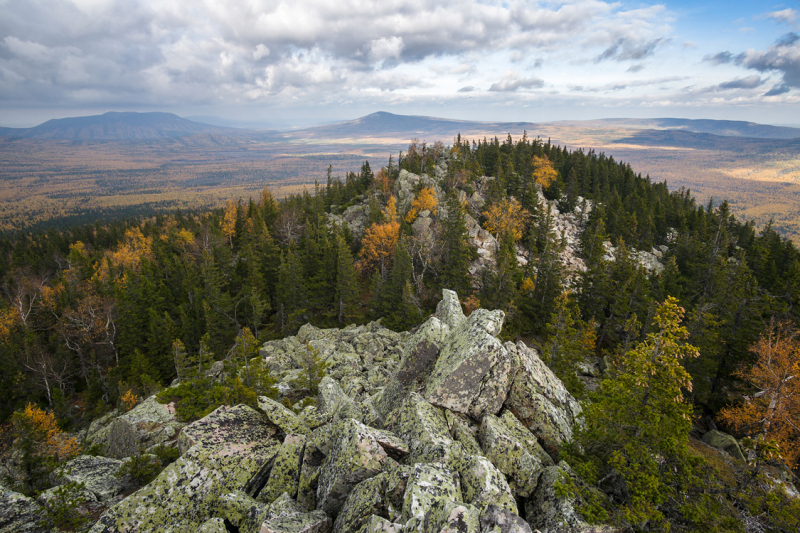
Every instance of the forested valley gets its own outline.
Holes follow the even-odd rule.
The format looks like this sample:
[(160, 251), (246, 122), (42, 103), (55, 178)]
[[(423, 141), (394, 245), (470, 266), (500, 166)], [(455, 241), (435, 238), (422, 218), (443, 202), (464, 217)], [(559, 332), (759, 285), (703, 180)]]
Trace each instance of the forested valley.
[[(156, 393), (163, 402), (175, 401), (183, 421), (197, 420), (220, 405), (254, 404), (262, 394), (299, 409), (308, 405), (326, 365), (310, 350), (303, 398), (283, 395), (258, 353), (262, 343), (295, 334), (307, 322), (324, 329), (378, 321), (396, 331), (412, 330), (433, 313), (445, 289), (456, 291), (466, 313), (481, 307), (505, 312), (502, 338), (531, 345), (583, 406), (585, 422), (562, 453), (578, 475), (562, 487), (576, 498), (585, 517), (631, 530), (676, 531), (790, 531), (797, 527), (800, 505), (765, 480), (797, 480), (800, 464), (800, 251), (772, 229), (735, 219), (725, 201), (698, 205), (688, 190), (671, 191), (608, 155), (562, 148), (540, 139), (458, 139), (450, 146), (415, 142), (378, 170), (365, 161), (360, 172), (329, 178), (312, 190), (277, 201), (265, 187), (260, 197), (234, 199), (214, 211), (179, 212), (33, 233), (7, 234), (0, 239), (0, 419), (5, 453), (11, 454), (40, 412), (56, 421), (50, 432), (74, 436), (111, 410), (123, 410)], [(46, 475), (73, 450), (61, 445), (34, 452), (23, 492), (33, 494), (47, 487)], [(733, 468), (703, 446), (698, 437), (715, 428), (745, 440), (745, 461)], [(573, 214), (581, 234), (573, 244), (555, 229), (556, 212)], [(498, 242), (489, 266), (472, 242), (481, 229)], [(663, 269), (644, 269), (638, 252), (656, 250)], [(358, 229), (344, 216), (356, 206), (363, 215)], [(572, 267), (562, 259), (574, 251)]]

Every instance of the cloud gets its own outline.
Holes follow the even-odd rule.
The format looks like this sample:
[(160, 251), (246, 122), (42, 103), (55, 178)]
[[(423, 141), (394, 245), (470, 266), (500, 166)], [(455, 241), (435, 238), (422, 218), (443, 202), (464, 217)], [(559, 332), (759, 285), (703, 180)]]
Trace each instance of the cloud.
[(791, 88), (785, 85), (781, 84), (780, 85), (776, 85), (766, 93), (764, 96), (776, 96), (790, 92)]
[(630, 66), (627, 70), (627, 72), (636, 73), (641, 71), (645, 69), (645, 65), (643, 64), (635, 64)]
[(762, 79), (756, 75), (752, 75), (744, 78), (738, 78), (719, 84), (718, 88), (722, 90), (737, 89), (750, 89), (758, 87), (763, 83)]
[(495, 92), (513, 92), (522, 89), (529, 89), (542, 88), (545, 84), (544, 80), (537, 78), (520, 78), (518, 74), (512, 72), (510, 73), (506, 73), (500, 81), (491, 85), (488, 91)]
[(632, 80), (596, 86), (571, 86), (570, 89), (577, 92), (588, 92), (592, 93), (599, 92), (611, 92), (622, 91), (630, 88), (660, 85), (673, 82), (686, 80), (686, 76), (675, 76), (671, 77), (667, 77), (639, 80)]
[(669, 40), (662, 38), (658, 38), (650, 41), (639, 43), (624, 39), (620, 39), (610, 46), (601, 54), (595, 58), (595, 62), (613, 59), (617, 61), (636, 60), (640, 60), (652, 55), (658, 46)]
[(800, 34), (790, 33), (780, 39), (766, 51), (748, 50), (736, 58), (736, 63), (747, 68), (763, 72), (775, 71), (782, 74), (783, 85), (794, 88), (800, 87)]
[(734, 61), (734, 57), (732, 53), (727, 51), (723, 51), (713, 55), (708, 55), (704, 56), (703, 61), (709, 62), (715, 65), (725, 64), (730, 63)]
[(463, 93), (472, 92), (477, 91), (477, 88), (473, 86), (466, 86), (461, 88), (456, 92)]
[(767, 13), (767, 17), (782, 23), (793, 25), (798, 22), (798, 13), (796, 10), (789, 8), (783, 10)]

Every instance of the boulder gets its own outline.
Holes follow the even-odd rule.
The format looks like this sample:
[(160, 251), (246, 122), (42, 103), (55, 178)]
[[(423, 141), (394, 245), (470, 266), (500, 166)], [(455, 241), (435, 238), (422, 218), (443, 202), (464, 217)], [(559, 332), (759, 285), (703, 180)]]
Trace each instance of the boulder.
[(430, 530), (442, 533), (468, 533), (472, 532), (476, 533), (480, 533), (480, 510), (476, 507), (472, 505), (462, 503), (450, 502), (446, 504), (439, 523), (425, 524), (423, 531), (428, 531), (431, 524), (433, 526)]
[(447, 289), (443, 289), (442, 299), (437, 305), (434, 316), (443, 323), (447, 325), (450, 330), (456, 329), (466, 318), (464, 314), (456, 292)]
[(532, 529), (545, 533), (611, 533), (616, 530), (608, 526), (594, 526), (587, 523), (573, 507), (574, 499), (567, 497), (560, 497), (557, 487), (564, 476), (575, 476), (566, 462), (562, 461), (557, 465), (547, 467), (542, 471), (536, 491), (527, 501), (525, 507), (527, 520)]
[(304, 449), (297, 494), (297, 503), (306, 510), (312, 510), (316, 508), (316, 494), (321, 466), (325, 460), (325, 456), (312, 441), (307, 441)]
[(281, 429), (286, 435), (290, 433), (304, 435), (308, 434), (310, 430), (303, 420), (297, 415), (279, 403), (267, 397), (261, 396), (258, 399), (258, 407), (274, 425)]
[(270, 438), (277, 430), (255, 410), (245, 405), (231, 407), (222, 406), (204, 418), (184, 427), (180, 436), (183, 454), (178, 460), (168, 466), (149, 484), (106, 511), (92, 529), (91, 533), (103, 533), (135, 531), (144, 533), (164, 531), (169, 526), (176, 531), (194, 531), (219, 512), (220, 496), (237, 491), (251, 495), (264, 483), (269, 465), (279, 450), (280, 444)]
[(500, 471), (511, 478), (510, 486), (514, 494), (521, 497), (529, 497), (536, 488), (540, 472), (544, 467), (552, 465), (552, 461), (546, 453), (539, 446), (534, 436), (528, 433), (529, 437), (520, 434), (517, 428), (508, 426), (497, 416), (486, 414), (483, 419), (480, 430), (479, 439), (485, 455)]
[(108, 431), (100, 431), (95, 434), (93, 444), (101, 446), (107, 456), (120, 459), (138, 455), (141, 449), (147, 449), (174, 440), (183, 424), (176, 420), (174, 405), (163, 405), (156, 400), (155, 396), (151, 396), (126, 413), (115, 418), (108, 427)]
[[(462, 504), (462, 497), (458, 474), (442, 463), (429, 463), (427, 464), (416, 464), (410, 474), (405, 491), (402, 512), (402, 521), (406, 522), (405, 530), (417, 531), (423, 531), (422, 527), (425, 523), (438, 524), (443, 524), (449, 516), (450, 504)], [(416, 518), (414, 522), (408, 522)]]
[(506, 509), (514, 513), (518, 512), (517, 505), (503, 473), (494, 466), (486, 457), (471, 455), (465, 455), (464, 457), (456, 458), (449, 465), (459, 473), (463, 500), (481, 509), (491, 505)]
[(556, 376), (541, 360), (535, 351), (529, 348), (523, 342), (517, 342), (519, 366), (504, 405), (529, 429), (537, 436), (546, 450), (553, 456), (557, 456), (559, 447), (572, 439), (572, 427), (577, 421), (581, 412), (580, 406)]
[(489, 311), (478, 309), (462, 322), (450, 334), (441, 350), (434, 369), (426, 384), (425, 397), (430, 403), (478, 418), (485, 413), (496, 414), (501, 409), (510, 385), (512, 366), (511, 356), (496, 336), (500, 332), (505, 314), (501, 310)]
[(489, 504), (483, 511), (481, 515), (481, 533), (531, 533), (531, 529), (528, 523), (516, 514), (507, 509)]
[(324, 376), (320, 382), (318, 387), (319, 391), (317, 398), (317, 410), (321, 413), (325, 415), (333, 416), (342, 408), (353, 401), (347, 397), (337, 381), (328, 376)]
[(219, 499), (217, 514), (242, 533), (247, 530), (256, 531), (267, 508), (265, 504), (258, 502), (246, 494), (240, 491), (235, 491), (222, 495)]
[(736, 439), (731, 435), (715, 430), (711, 430), (703, 435), (702, 440), (705, 443), (709, 445), (722, 450), (729, 454), (730, 456), (743, 462), (747, 462)]
[(365, 522), (362, 528), (357, 533), (401, 533), (403, 530), (403, 524), (395, 523), (378, 516), (372, 515)]
[(443, 462), (463, 448), (451, 439), (448, 427), (442, 410), (430, 404), (419, 394), (412, 392), (407, 396), (406, 400), (397, 412), (397, 417), (390, 427), (404, 440), (410, 444), (410, 453), (403, 461), (407, 463)]
[(45, 531), (45, 527), (40, 527), (40, 523), (43, 516), (43, 512), (41, 508), (34, 500), (23, 495), (0, 486), (0, 533), (37, 533)]
[(260, 529), (260, 533), (329, 533), (331, 526), (331, 522), (329, 517), (322, 511), (312, 511), (314, 512), (297, 514), (276, 518), (268, 519), (263, 522)]
[(51, 483), (55, 486), (71, 483), (82, 483), (85, 488), (93, 493), (97, 500), (102, 501), (110, 500), (123, 492), (127, 487), (126, 482), (115, 475), (123, 465), (123, 461), (111, 458), (82, 455), (71, 460), (56, 470), (51, 476)]
[(198, 533), (227, 533), (227, 530), (225, 526), (224, 520), (220, 518), (212, 518), (203, 523), (199, 529), (198, 528)]
[(345, 533), (351, 531), (356, 531), (366, 523), (372, 514), (393, 521), (399, 520), (408, 479), (413, 468), (390, 463), (387, 469), (376, 476), (364, 481), (357, 485), (347, 498), (334, 524), (334, 531)]
[(300, 474), (306, 439), (304, 435), (287, 434), (275, 458), (266, 484), (257, 497), (259, 501), (270, 503), (285, 493), (291, 498), (295, 498), (297, 493), (300, 479)]
[(341, 508), (350, 491), (360, 482), (376, 475), (385, 468), (390, 458), (375, 438), (369, 428), (355, 420), (350, 419), (342, 422), (337, 432), (336, 442), (321, 468), (317, 493), (317, 508), (335, 516)]

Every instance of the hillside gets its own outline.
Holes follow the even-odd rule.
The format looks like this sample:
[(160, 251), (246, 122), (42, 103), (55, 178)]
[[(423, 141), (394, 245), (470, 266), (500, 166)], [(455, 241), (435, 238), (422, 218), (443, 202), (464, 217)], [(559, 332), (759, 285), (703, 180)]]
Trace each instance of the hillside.
[(102, 115), (53, 119), (32, 128), (0, 128), (0, 136), (14, 138), (47, 140), (90, 141), (135, 141), (167, 139), (198, 134), (231, 135), (240, 134), (236, 129), (208, 125), (184, 119), (171, 113), (108, 112)]

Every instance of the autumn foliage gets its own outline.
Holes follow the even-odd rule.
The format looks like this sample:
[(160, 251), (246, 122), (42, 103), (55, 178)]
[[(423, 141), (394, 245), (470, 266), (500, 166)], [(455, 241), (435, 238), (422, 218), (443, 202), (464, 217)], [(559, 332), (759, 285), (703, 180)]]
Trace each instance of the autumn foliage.
[(400, 230), (400, 224), (396, 221), (391, 221), (380, 224), (374, 224), (367, 229), (362, 240), (362, 248), (359, 254), (359, 260), (356, 266), (360, 273), (365, 275), (369, 275), (377, 269), (380, 269), (382, 277), (384, 277), (390, 265), (391, 259), (398, 242)]
[(530, 215), (528, 211), (523, 208), (519, 201), (514, 198), (506, 198), (491, 206), (488, 210), (483, 213), (486, 218), (485, 228), (500, 239), (506, 236), (510, 236), (515, 242), (520, 240), (524, 234), (526, 222)]
[(770, 328), (751, 348), (752, 353), (759, 358), (752, 368), (741, 370), (738, 375), (752, 386), (756, 392), (746, 398), (741, 405), (722, 409), (720, 418), (738, 431), (746, 433), (753, 439), (757, 451), (764, 451), (776, 445), (778, 454), (791, 466), (797, 466), (800, 459), (800, 332), (789, 323), (772, 323)]
[(545, 189), (549, 188), (558, 178), (558, 173), (554, 167), (552, 162), (546, 157), (533, 156), (533, 169), (532, 178), (534, 182), (541, 185)]
[(409, 210), (406, 216), (406, 222), (413, 223), (421, 212), (427, 210), (431, 211), (432, 214), (436, 215), (438, 211), (438, 201), (435, 193), (432, 188), (427, 187), (420, 190), (416, 197), (413, 201)]

